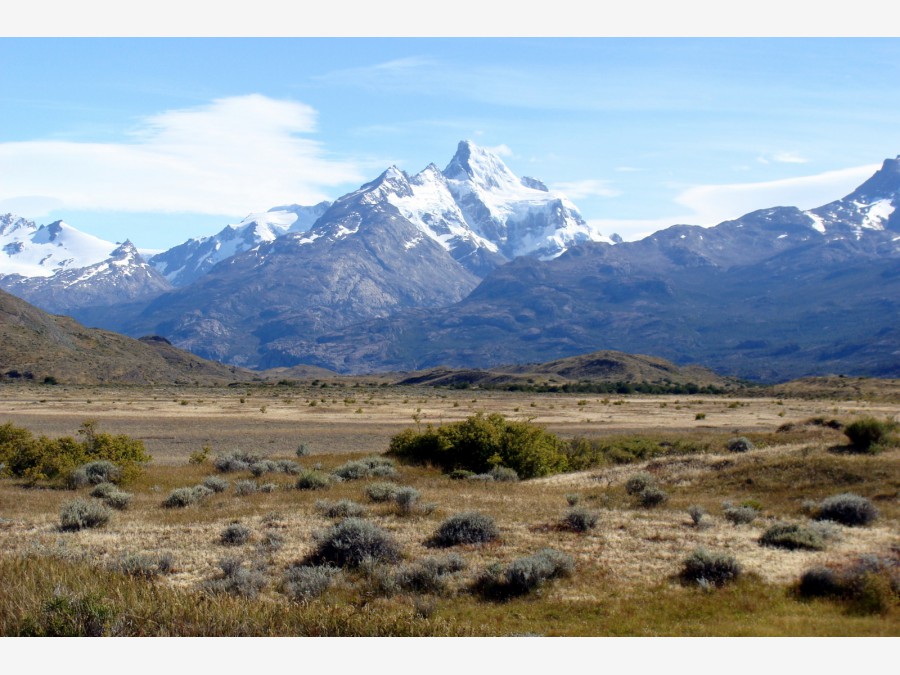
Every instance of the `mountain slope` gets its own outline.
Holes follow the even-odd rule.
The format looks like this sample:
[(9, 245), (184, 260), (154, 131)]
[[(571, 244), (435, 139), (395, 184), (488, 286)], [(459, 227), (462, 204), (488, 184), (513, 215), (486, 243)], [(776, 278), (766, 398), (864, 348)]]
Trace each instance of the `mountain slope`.
[(234, 255), (254, 248), (288, 232), (306, 232), (330, 205), (328, 201), (312, 206), (293, 205), (276, 207), (262, 214), (251, 214), (237, 225), (229, 225), (215, 235), (191, 239), (177, 246), (150, 258), (149, 263), (174, 286), (179, 287), (187, 285), (204, 275), (216, 264)]
[(637, 242), (617, 244), (584, 243), (547, 262), (523, 257), (495, 270), (463, 302), (429, 313), (409, 312), (384, 320), (369, 322), (295, 345), (295, 354), (307, 353), (306, 362), (351, 371), (420, 369), (434, 366), (485, 367), (506, 363), (541, 361), (602, 349), (654, 354), (681, 363), (702, 363), (722, 373), (757, 379), (774, 380), (837, 372), (885, 376), (900, 375), (900, 238), (895, 215), (900, 189), (900, 161), (888, 159), (880, 171), (851, 195), (809, 212), (783, 207), (758, 211), (711, 228), (677, 225)]
[(61, 383), (84, 384), (123, 383), (127, 384), (194, 383), (209, 384), (251, 380), (256, 374), (235, 367), (207, 361), (175, 348), (162, 338), (145, 338), (138, 340), (105, 331), (87, 328), (67, 317), (50, 315), (7, 293), (0, 291), (0, 380), (31, 380), (40, 382), (50, 377)]

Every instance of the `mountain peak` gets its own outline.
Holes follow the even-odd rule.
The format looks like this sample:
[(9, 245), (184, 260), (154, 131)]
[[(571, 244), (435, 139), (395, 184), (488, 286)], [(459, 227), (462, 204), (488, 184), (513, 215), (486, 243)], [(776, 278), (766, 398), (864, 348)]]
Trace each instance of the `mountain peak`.
[(446, 168), (443, 173), (448, 179), (470, 181), (485, 189), (496, 189), (505, 185), (519, 183), (518, 179), (498, 156), (470, 141), (465, 140), (459, 142), (456, 153)]

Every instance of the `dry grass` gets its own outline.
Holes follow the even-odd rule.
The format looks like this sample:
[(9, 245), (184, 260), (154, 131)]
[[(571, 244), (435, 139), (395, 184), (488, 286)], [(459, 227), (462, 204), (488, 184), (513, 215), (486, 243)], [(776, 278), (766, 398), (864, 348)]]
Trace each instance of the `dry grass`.
[[(135, 495), (128, 511), (116, 512), (104, 528), (73, 533), (59, 531), (59, 508), (76, 494), (67, 490), (27, 489), (7, 479), (0, 482), (0, 579), (25, 578), (24, 584), (0, 583), (1, 633), (15, 634), (24, 614), (33, 615), (57, 582), (76, 588), (93, 588), (118, 608), (135, 601), (141, 607), (126, 634), (379, 634), (416, 635), (544, 633), (571, 635), (897, 635), (897, 607), (885, 617), (851, 617), (829, 602), (798, 603), (786, 590), (809, 567), (899, 547), (900, 449), (873, 456), (842, 455), (828, 450), (844, 438), (834, 430), (799, 426), (787, 433), (775, 431), (782, 423), (822, 415), (849, 420), (855, 415), (897, 416), (900, 406), (880, 403), (724, 398), (621, 397), (607, 401), (575, 395), (454, 392), (353, 385), (339, 388), (287, 387), (172, 390), (0, 387), (0, 418), (45, 434), (70, 434), (87, 416), (98, 419), (101, 430), (143, 438), (155, 460), (128, 490)], [(188, 464), (189, 454), (209, 442), (214, 455), (239, 448), (329, 471), (350, 459), (385, 450), (391, 435), (415, 423), (459, 420), (479, 410), (542, 422), (563, 435), (601, 438), (632, 433), (709, 443), (709, 451), (514, 483), (455, 481), (430, 468), (401, 466), (397, 483), (414, 486), (435, 510), (401, 517), (391, 503), (370, 503), (364, 490), (379, 478), (337, 483), (322, 491), (295, 491), (293, 476), (269, 472), (256, 480), (279, 484), (274, 492), (236, 496), (233, 481), (252, 477), (249, 472), (229, 474), (230, 488), (183, 509), (163, 509), (161, 503), (172, 488), (195, 485), (215, 472), (211, 463)], [(315, 534), (334, 522), (316, 511), (317, 499), (365, 502), (369, 519), (397, 539), (407, 562), (435, 554), (425, 543), (443, 519), (462, 510), (491, 514), (500, 529), (500, 542), (456, 548), (469, 567), (455, 576), (432, 616), (423, 617), (410, 596), (373, 593), (359, 574), (305, 608), (289, 604), (288, 618), (277, 618), (288, 602), (277, 586), (284, 568), (312, 552)], [(875, 501), (882, 517), (868, 528), (841, 528), (823, 552), (791, 552), (759, 546), (758, 537), (771, 521), (805, 519), (805, 502), (850, 490)], [(575, 576), (550, 584), (537, 599), (523, 598), (501, 606), (475, 599), (466, 590), (480, 570), (493, 563), (505, 563), (549, 546), (574, 557)], [(219, 573), (221, 529), (234, 520), (251, 528), (251, 541), (227, 551), (262, 565), (271, 581), (243, 620), (233, 598), (199, 594), (198, 585)], [(698, 546), (733, 554), (749, 574), (749, 580), (711, 594), (681, 587), (675, 579), (685, 556)], [(92, 582), (88, 569), (109, 568), (125, 555), (172, 553), (175, 571), (153, 582), (100, 575)], [(662, 508), (638, 508), (624, 490), (624, 482), (637, 471), (650, 471), (671, 498)], [(558, 526), (573, 491), (581, 496), (580, 506), (599, 512), (597, 528), (580, 534)], [(722, 502), (759, 501), (764, 511), (754, 524), (734, 526), (722, 517)], [(738, 434), (750, 437), (759, 449), (744, 454), (719, 451), (724, 439)], [(686, 508), (695, 503), (706, 508), (705, 527), (693, 527)], [(277, 533), (284, 542), (278, 550), (264, 549), (265, 533)], [(293, 451), (303, 441), (313, 452), (298, 460)], [(170, 604), (155, 620), (151, 602)], [(154, 602), (146, 584), (161, 594)]]

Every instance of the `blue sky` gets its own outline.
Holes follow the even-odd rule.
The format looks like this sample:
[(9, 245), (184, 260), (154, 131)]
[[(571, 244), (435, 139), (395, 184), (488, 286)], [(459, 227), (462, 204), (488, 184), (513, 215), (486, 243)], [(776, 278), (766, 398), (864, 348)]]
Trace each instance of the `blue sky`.
[(587, 219), (631, 239), (675, 223), (713, 224), (758, 208), (789, 204), (809, 208), (843, 196), (872, 173), (885, 158), (900, 155), (900, 38), (362, 38), (28, 38), (0, 37), (0, 212), (10, 211), (45, 223), (60, 217), (79, 229), (116, 241), (129, 238), (142, 248), (166, 248), (285, 202), (308, 204), (346, 194), (393, 164), (413, 174), (433, 162), (443, 169), (463, 138), (497, 151), (516, 174), (532, 176), (569, 195)]

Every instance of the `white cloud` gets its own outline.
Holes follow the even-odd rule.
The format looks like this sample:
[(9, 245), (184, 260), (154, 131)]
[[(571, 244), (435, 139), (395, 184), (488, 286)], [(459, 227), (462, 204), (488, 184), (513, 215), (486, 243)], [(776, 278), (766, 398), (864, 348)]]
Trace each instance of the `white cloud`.
[(795, 152), (781, 151), (768, 155), (762, 155), (757, 158), (757, 162), (764, 164), (774, 163), (789, 164), (804, 164), (811, 161)]
[(578, 181), (554, 183), (553, 188), (574, 200), (590, 197), (614, 197), (620, 195), (620, 191), (610, 187), (608, 181), (595, 179), (586, 179)]
[(684, 191), (674, 200), (682, 206), (687, 207), (690, 219), (681, 222), (692, 222), (703, 225), (714, 225), (725, 220), (732, 219), (758, 209), (780, 206), (795, 206), (805, 210), (831, 202), (851, 192), (878, 170), (879, 165), (867, 165), (813, 175), (765, 182), (695, 186)]
[(755, 210), (780, 206), (795, 206), (802, 209), (809, 209), (829, 203), (850, 193), (879, 169), (881, 165), (867, 165), (808, 176), (764, 182), (695, 186), (682, 191), (674, 200), (673, 215), (651, 219), (592, 219), (588, 221), (606, 234), (617, 233), (628, 241), (633, 241), (675, 224), (713, 226), (725, 221), (737, 218)]
[(488, 147), (484, 148), (488, 151), (498, 156), (505, 157), (512, 157), (513, 155), (511, 148), (505, 144), (500, 144), (500, 145)]
[(167, 111), (147, 118), (125, 143), (89, 143), (42, 140), (0, 143), (0, 203), (21, 203), (43, 212), (22, 214), (37, 218), (50, 209), (113, 210), (131, 212), (175, 212), (235, 215), (293, 202), (311, 204), (328, 198), (327, 188), (351, 182), (359, 183), (363, 178), (355, 165), (328, 159), (319, 142), (298, 136), (316, 131), (316, 111), (306, 104), (251, 95), (218, 99), (197, 108)]

